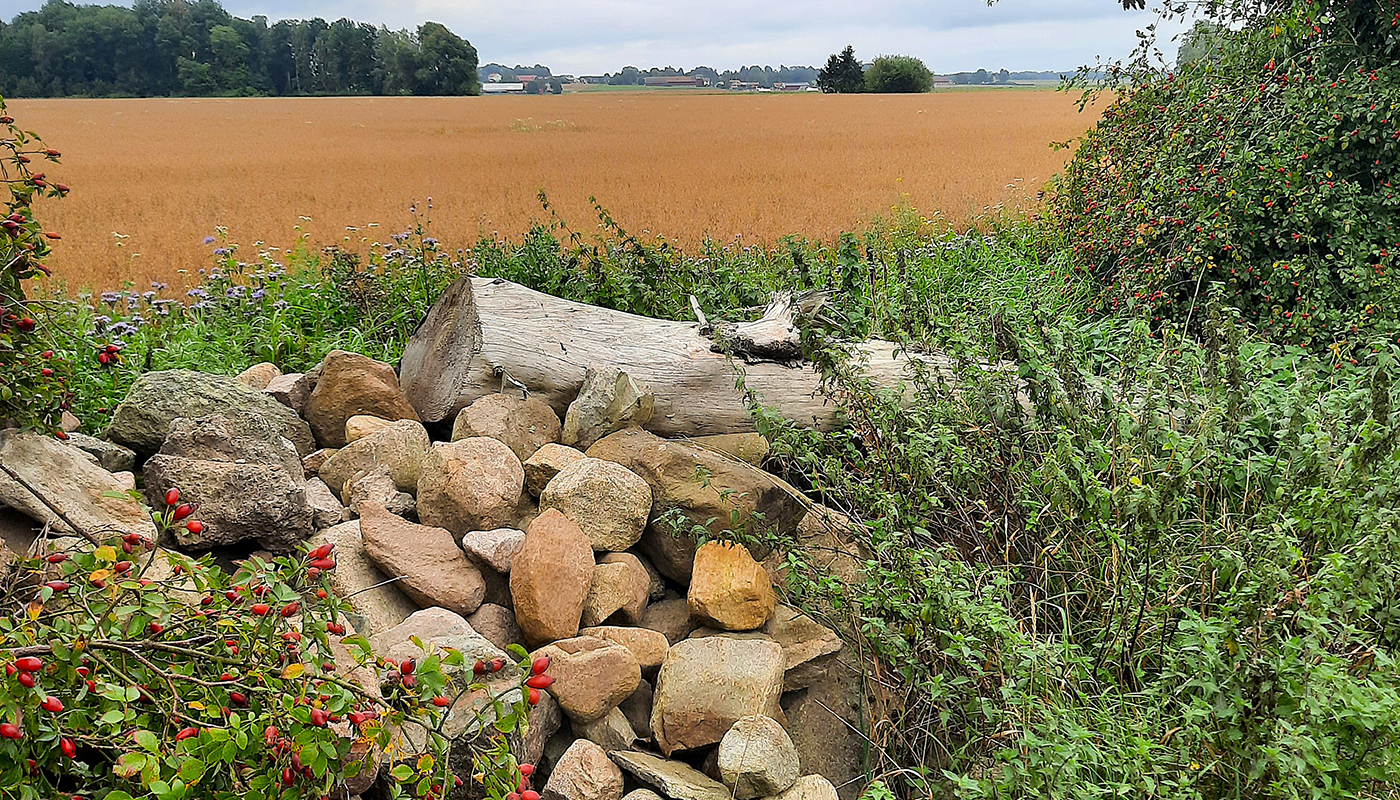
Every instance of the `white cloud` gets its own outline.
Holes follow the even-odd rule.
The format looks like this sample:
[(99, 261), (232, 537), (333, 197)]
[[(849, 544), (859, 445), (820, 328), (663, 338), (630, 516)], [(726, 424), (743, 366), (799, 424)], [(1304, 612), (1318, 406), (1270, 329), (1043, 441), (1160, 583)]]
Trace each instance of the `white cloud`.
[[(1135, 30), (1153, 21), (1150, 12), (1125, 12), (1116, 0), (1002, 0), (989, 7), (984, 0), (811, 0), (807, 2), (756, 3), (751, 0), (602, 0), (584, 3), (555, 0), (354, 0), (345, 3), (320, 0), (223, 0), (229, 11), (244, 17), (262, 13), (270, 18), (341, 17), (409, 29), (428, 19), (441, 22), (472, 42), (485, 62), (546, 64), (558, 72), (588, 73), (618, 70), (623, 65), (731, 68), (747, 64), (822, 64), (828, 54), (850, 43), (864, 59), (883, 53), (905, 53), (920, 56), (937, 72), (978, 69), (1071, 69), (1103, 57), (1125, 58), (1136, 44)], [(38, 3), (0, 0), (0, 12), (7, 18)]]

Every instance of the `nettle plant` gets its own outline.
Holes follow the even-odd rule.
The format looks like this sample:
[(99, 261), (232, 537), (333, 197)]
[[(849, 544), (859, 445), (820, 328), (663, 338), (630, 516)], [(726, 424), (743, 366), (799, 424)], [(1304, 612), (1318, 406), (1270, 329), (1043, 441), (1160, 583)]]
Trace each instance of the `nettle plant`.
[[(11, 564), (0, 594), (0, 795), (25, 799), (232, 798), (326, 798), (382, 758), (379, 780), (391, 797), (445, 798), (462, 784), (452, 765), (471, 764), (476, 794), (504, 800), (528, 794), (533, 765), (516, 763), (506, 737), (525, 726), (529, 710), (550, 683), (547, 658), (531, 662), (523, 647), (511, 646), (512, 659), (466, 664), (463, 653), (450, 649), (396, 662), (375, 656), (367, 640), (347, 628), (348, 603), (329, 589), (337, 555), (329, 544), (271, 560), (253, 557), (229, 574), (206, 558), (182, 557), (135, 533), (100, 541), (66, 540), (71, 546)], [(162, 537), (176, 525), (200, 530), (192, 508), (172, 489), (154, 518)]]
[(1400, 259), (1400, 121), (1400, 9), (1395, 3), (1346, 0), (1218, 0), (1190, 6), (1204, 15), (1171, 71), (1160, 67), (1147, 47), (1129, 68), (1108, 71), (1115, 98), (1081, 144), (1052, 197), (1053, 211), (1073, 245), (1074, 265), (1065, 283), (1086, 277), (1100, 289), (1094, 313), (1136, 308), (1158, 322), (1202, 324), (1204, 299), (1211, 295), (1242, 312), (1243, 319), (1271, 340), (1334, 353), (1336, 361), (1350, 360), (1357, 350), (1400, 330), (1396, 275)]
[(0, 420), (49, 431), (59, 431), (60, 416), (73, 398), (68, 385), (72, 365), (55, 355), (57, 331), (48, 329), (40, 303), (26, 296), (25, 283), (42, 273), (50, 274), (43, 261), (50, 252), (50, 242), (60, 238), (59, 234), (44, 229), (34, 216), (34, 201), (43, 197), (58, 198), (68, 194), (68, 186), (48, 180), (46, 174), (35, 167), (44, 162), (57, 162), (61, 152), (46, 147), (37, 135), (19, 128), (0, 97), (0, 182), (8, 191), (0, 221)]

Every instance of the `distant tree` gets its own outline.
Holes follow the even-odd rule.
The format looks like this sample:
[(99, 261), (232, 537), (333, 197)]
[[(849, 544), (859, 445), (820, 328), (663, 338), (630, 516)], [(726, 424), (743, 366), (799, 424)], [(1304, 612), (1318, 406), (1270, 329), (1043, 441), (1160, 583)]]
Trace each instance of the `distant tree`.
[(933, 87), (933, 75), (921, 59), (910, 56), (882, 56), (875, 59), (865, 74), (866, 91), (877, 93), (919, 93), (931, 91)]
[(439, 23), (429, 22), (419, 26), (417, 38), (422, 52), (422, 64), (418, 70), (418, 93), (437, 95), (463, 95), (480, 93), (480, 83), (477, 75), (478, 57), (475, 48)]
[(855, 56), (853, 46), (848, 45), (838, 54), (832, 54), (824, 67), (817, 76), (816, 84), (823, 93), (858, 93), (866, 90), (864, 70)]
[(563, 90), (563, 83), (557, 78), (551, 78), (548, 82), (548, 89), (549, 93), (557, 95), (562, 94)]

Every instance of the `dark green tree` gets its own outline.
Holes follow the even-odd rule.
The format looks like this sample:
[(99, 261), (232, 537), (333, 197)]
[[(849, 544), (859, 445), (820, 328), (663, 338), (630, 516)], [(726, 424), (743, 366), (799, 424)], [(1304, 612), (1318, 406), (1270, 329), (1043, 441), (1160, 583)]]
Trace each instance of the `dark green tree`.
[(480, 93), (480, 84), (477, 72), (478, 56), (474, 47), (439, 23), (428, 22), (419, 27), (417, 37), (422, 53), (422, 61), (418, 71), (418, 94), (441, 95), (463, 95)]
[(876, 58), (865, 74), (866, 91), (877, 93), (919, 93), (931, 91), (933, 87), (933, 75), (921, 59), (911, 56), (883, 56)]
[(838, 54), (832, 54), (818, 76), (816, 82), (819, 89), (825, 93), (858, 93), (866, 90), (864, 70), (855, 56), (853, 46), (848, 45)]

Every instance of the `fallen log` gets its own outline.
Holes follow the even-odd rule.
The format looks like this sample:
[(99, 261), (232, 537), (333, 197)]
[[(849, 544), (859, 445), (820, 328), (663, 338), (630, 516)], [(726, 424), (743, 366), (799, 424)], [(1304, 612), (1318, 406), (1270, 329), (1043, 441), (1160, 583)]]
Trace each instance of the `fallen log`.
[[(712, 349), (716, 342), (702, 334), (701, 323), (659, 320), (557, 298), (499, 278), (465, 277), (453, 283), (429, 311), (406, 346), (400, 365), (400, 385), (424, 422), (447, 422), (472, 401), (501, 389), (503, 381), (518, 383), (549, 403), (562, 416), (577, 394), (589, 365), (614, 365), (646, 384), (655, 396), (655, 413), (646, 428), (665, 437), (751, 432), (755, 427), (736, 383), (735, 360)], [(828, 430), (840, 424), (840, 408), (819, 391), (819, 376), (810, 363), (742, 362), (746, 385), (767, 405), (797, 423)], [(895, 343), (871, 340), (858, 345), (868, 375), (878, 386), (893, 387), (906, 378), (911, 356)], [(917, 356), (929, 366), (948, 366), (938, 358)], [(770, 316), (762, 321), (767, 326), (782, 326)]]

